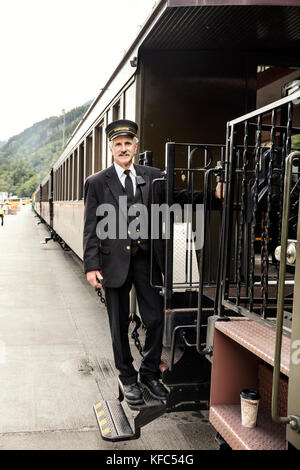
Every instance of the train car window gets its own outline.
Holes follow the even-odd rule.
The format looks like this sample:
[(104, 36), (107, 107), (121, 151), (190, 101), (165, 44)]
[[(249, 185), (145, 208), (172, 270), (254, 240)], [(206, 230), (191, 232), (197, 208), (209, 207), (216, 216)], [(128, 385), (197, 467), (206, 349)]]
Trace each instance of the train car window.
[[(105, 131), (103, 130), (102, 135), (102, 165), (101, 169), (104, 169), (106, 166), (106, 156), (107, 142), (108, 144)], [(103, 125), (103, 129), (104, 129), (105, 129), (105, 125)]]
[(60, 170), (61, 174), (60, 175), (60, 201), (64, 200), (63, 199), (63, 165), (61, 165)]
[(65, 193), (66, 187), (66, 162), (64, 162), (63, 165), (62, 183), (62, 199), (63, 201), (66, 200), (66, 191)]
[(124, 95), (124, 113), (125, 119), (129, 119), (130, 120), (135, 121), (136, 117), (136, 85), (134, 81), (131, 86), (125, 91)]
[(59, 186), (59, 169), (58, 169), (55, 171), (54, 178), (55, 189), (54, 194), (54, 201), (60, 200), (59, 199), (59, 192), (58, 194)]
[(85, 178), (92, 174), (92, 151), (93, 137), (92, 133), (86, 137), (86, 169)]
[(102, 122), (97, 126), (95, 127), (95, 131), (94, 135), (95, 139), (94, 146), (95, 144), (94, 150), (95, 148), (94, 163), (94, 172), (99, 172), (102, 168), (102, 164), (103, 144), (103, 129), (104, 123)]
[[(105, 168), (109, 167), (112, 163), (112, 157), (111, 153), (109, 149), (109, 145), (107, 144), (106, 144), (106, 149), (105, 153), (106, 157), (105, 159), (104, 166)], [(106, 124), (107, 124), (113, 121), (112, 114), (112, 109), (109, 109), (106, 114)], [(107, 141), (107, 138), (106, 139)]]
[(60, 202), (62, 199), (61, 189), (62, 187), (62, 168), (60, 165), (59, 169), (59, 173), (58, 190), (58, 198)]
[(120, 109), (121, 109), (120, 106), (120, 100), (118, 100), (114, 105), (112, 111), (112, 115), (113, 121), (117, 120), (121, 118)]
[(61, 202), (62, 198), (62, 166), (60, 166), (59, 171), (59, 199)]
[(79, 147), (79, 165), (78, 169), (79, 173), (78, 188), (78, 200), (79, 200), (83, 199), (83, 195), (84, 177), (84, 143), (81, 143)]
[(77, 195), (78, 189), (78, 180), (77, 182), (78, 174), (78, 151), (76, 148), (74, 152), (73, 172), (73, 200), (77, 200), (78, 198), (78, 193)]
[(69, 159), (69, 200), (73, 200), (73, 186), (74, 176), (73, 159), (73, 155), (72, 153)]
[(64, 200), (63, 199), (63, 163), (60, 168), (60, 201)]
[(58, 168), (56, 172), (55, 177), (56, 193), (55, 200), (58, 201), (60, 200), (59, 192), (60, 180), (60, 168)]
[(57, 179), (58, 171), (56, 171), (58, 170), (54, 171), (54, 184), (53, 197), (53, 201), (56, 201), (57, 199)]
[(65, 200), (69, 200), (69, 157), (66, 161), (66, 176), (65, 181), (66, 187), (65, 196)]
[(42, 188), (42, 200), (43, 202), (47, 202), (49, 199), (49, 180)]

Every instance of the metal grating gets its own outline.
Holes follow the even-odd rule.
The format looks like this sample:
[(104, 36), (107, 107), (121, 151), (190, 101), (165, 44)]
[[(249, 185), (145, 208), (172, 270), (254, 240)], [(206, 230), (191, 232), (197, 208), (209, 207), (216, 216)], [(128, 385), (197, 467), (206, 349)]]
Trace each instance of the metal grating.
[(133, 433), (130, 425), (122, 407), (122, 406), (118, 400), (110, 400), (106, 402), (106, 403), (110, 412), (113, 422), (114, 425), (118, 436), (131, 436)]

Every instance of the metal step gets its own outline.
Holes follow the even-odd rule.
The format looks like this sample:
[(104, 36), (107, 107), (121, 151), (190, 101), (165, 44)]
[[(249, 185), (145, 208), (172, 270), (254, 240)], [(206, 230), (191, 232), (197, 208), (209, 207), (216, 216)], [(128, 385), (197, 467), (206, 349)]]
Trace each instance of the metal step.
[(133, 410), (138, 411), (138, 413), (134, 419), (134, 432), (132, 429), (121, 403), (124, 398), (123, 393), (119, 387), (119, 399), (104, 401), (104, 400), (94, 405), (94, 409), (102, 438), (109, 441), (115, 441), (130, 440), (139, 438), (141, 428), (166, 412), (166, 406), (164, 402), (153, 398), (147, 390), (143, 389), (144, 404), (134, 405), (126, 404)]
[(94, 409), (98, 423), (102, 438), (109, 441), (117, 441), (134, 439), (135, 435), (133, 432), (128, 420), (123, 409), (122, 405), (119, 400), (115, 399), (116, 400), (102, 401), (94, 405)]

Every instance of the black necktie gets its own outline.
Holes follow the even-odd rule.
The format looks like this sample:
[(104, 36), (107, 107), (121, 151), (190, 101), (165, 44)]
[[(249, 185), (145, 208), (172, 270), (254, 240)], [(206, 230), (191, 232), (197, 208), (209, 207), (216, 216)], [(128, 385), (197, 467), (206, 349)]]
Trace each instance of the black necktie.
[(130, 176), (130, 170), (124, 170), (125, 175), (126, 173), (125, 184), (125, 190), (127, 194), (129, 202), (133, 202), (134, 198), (134, 193), (132, 180)]

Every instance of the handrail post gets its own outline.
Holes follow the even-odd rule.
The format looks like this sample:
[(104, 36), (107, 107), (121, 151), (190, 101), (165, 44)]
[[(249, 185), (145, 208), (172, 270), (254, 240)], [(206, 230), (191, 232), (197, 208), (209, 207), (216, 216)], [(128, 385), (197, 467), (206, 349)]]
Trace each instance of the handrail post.
[[(174, 242), (173, 238), (174, 234), (174, 215), (170, 210), (170, 216), (166, 223), (165, 229), (166, 231), (166, 243), (165, 276), (165, 309), (168, 309), (170, 306), (173, 289), (173, 250)], [(168, 210), (172, 205), (173, 201), (174, 181), (175, 155), (175, 142), (167, 142), (166, 145), (166, 202)], [(166, 226), (168, 222), (169, 226)]]
[(290, 416), (282, 417), (278, 415), (278, 404), (280, 380), (281, 349), (282, 343), (283, 315), (284, 305), (284, 292), (286, 268), (286, 258), (288, 234), (288, 224), (290, 209), (290, 195), (291, 189), (292, 167), (293, 162), (296, 158), (300, 158), (300, 151), (291, 153), (286, 159), (286, 162), (283, 203), (281, 241), (280, 264), (279, 276), (278, 297), (277, 307), (276, 328), (275, 350), (274, 357), (273, 382), (272, 387), (272, 417), (275, 422), (281, 424), (290, 424), (294, 430), (300, 431), (300, 418), (295, 416)]

